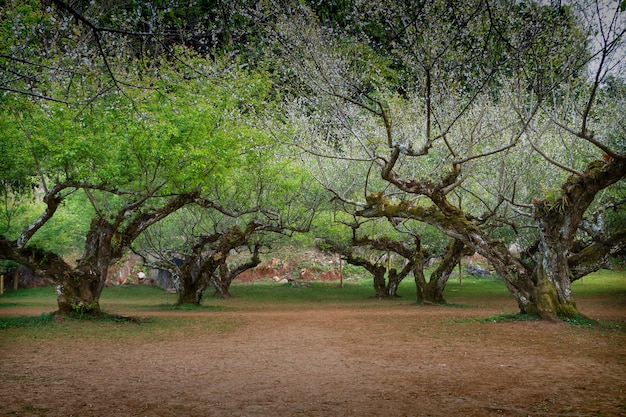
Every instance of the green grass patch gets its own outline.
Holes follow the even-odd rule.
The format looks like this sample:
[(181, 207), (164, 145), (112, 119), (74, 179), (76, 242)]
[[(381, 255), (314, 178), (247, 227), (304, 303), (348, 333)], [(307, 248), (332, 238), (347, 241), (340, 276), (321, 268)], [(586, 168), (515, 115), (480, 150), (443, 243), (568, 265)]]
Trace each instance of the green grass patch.
[(55, 297), (56, 293), (53, 286), (43, 286), (45, 287), (21, 289), (17, 290), (9, 289), (1, 296), (0, 295), (0, 300), (25, 300), (29, 301), (38, 300), (47, 300), (51, 297)]
[(561, 317), (562, 321), (577, 327), (586, 328), (590, 328), (602, 330), (618, 330), (622, 328), (619, 323), (614, 323), (602, 321), (595, 320), (590, 318), (583, 315), (577, 315), (577, 316), (566, 318), (568, 317)]
[(80, 319), (65, 315), (61, 323), (55, 323), (51, 313), (40, 318), (34, 317), (16, 317), (0, 319), (0, 344), (5, 342), (33, 344), (40, 340), (53, 340), (69, 342), (73, 340), (93, 341), (95, 342), (104, 340), (121, 342), (126, 343), (134, 341), (142, 342), (154, 342), (170, 340), (180, 340), (192, 337), (199, 336), (224, 334), (240, 326), (242, 322), (233, 318), (199, 317), (177, 315), (165, 317), (145, 317), (136, 322), (104, 317), (100, 318)]
[(54, 310), (56, 307), (56, 292), (53, 286), (45, 286), (45, 287), (22, 289), (17, 290), (9, 289), (2, 295), (0, 295), (0, 312), (2, 308), (20, 307), (41, 307), (47, 310)]
[(517, 322), (540, 321), (539, 317), (536, 315), (515, 313), (513, 312), (505, 312), (503, 313), (499, 313), (495, 315), (487, 317), (462, 318), (451, 320), (451, 322), (456, 323), (504, 323)]
[(186, 303), (181, 305), (175, 304), (165, 304), (157, 306), (156, 305), (156, 309), (167, 311), (199, 311), (222, 310), (227, 310), (228, 308), (227, 306), (217, 305), (203, 305), (205, 304), (197, 305)]
[(594, 327), (600, 324), (598, 321), (594, 320), (582, 315), (577, 315), (573, 317), (559, 317), (564, 322), (569, 323), (576, 326), (583, 327)]
[(30, 316), (6, 317), (0, 317), (0, 329), (18, 328), (27, 327), (37, 327), (53, 325), (54, 323), (53, 317), (53, 313), (44, 313), (40, 315), (32, 317)]
[(481, 319), (481, 321), (488, 322), (512, 322), (533, 321), (538, 321), (540, 320), (539, 316), (531, 314), (511, 313), (501, 313), (496, 315)]
[(176, 300), (176, 294), (168, 293), (158, 286), (136, 285), (122, 285), (124, 286), (107, 287), (104, 289), (100, 299), (100, 305), (103, 310), (108, 311), (117, 311), (121, 309), (127, 312), (139, 312), (153, 309), (154, 306), (171, 304), (175, 304)]
[(460, 296), (465, 297), (473, 297), (488, 298), (493, 297), (498, 298), (511, 296), (503, 281), (498, 279), (472, 278), (463, 278), (462, 283), (457, 279), (453, 279), (449, 280), (444, 293), (447, 296), (452, 298)]
[[(225, 300), (212, 298), (210, 288), (206, 293), (202, 306), (176, 305), (177, 296), (154, 286), (135, 285), (104, 288), (100, 303), (102, 310), (109, 313), (140, 317), (151, 312), (171, 313), (201, 311), (243, 310), (274, 308), (316, 308), (322, 305), (371, 308), (378, 306), (388, 307), (390, 303), (415, 305), (415, 282), (411, 279), (405, 279), (400, 285), (398, 292), (401, 298), (381, 301), (374, 298), (372, 278), (361, 278), (357, 280), (346, 280), (342, 288), (338, 282), (308, 282), (304, 285), (279, 284), (271, 280), (261, 280), (248, 283), (234, 282), (230, 289), (233, 298)], [(515, 311), (515, 301), (501, 280), (467, 277), (460, 284), (458, 279), (451, 278), (444, 293), (446, 301), (445, 307), (464, 308), (501, 306), (505, 310)], [(584, 282), (577, 281), (572, 286), (576, 299), (603, 297), (603, 302), (622, 305), (626, 295), (626, 273), (602, 270), (585, 277)], [(36, 314), (56, 310), (56, 293), (52, 286), (42, 288), (11, 290), (0, 296), (0, 316), (4, 309), (24, 307)], [(517, 314), (512, 317), (499, 317), (486, 319), (494, 321), (521, 320)], [(21, 326), (18, 319), (10, 323), (3, 324), (4, 328)], [(32, 326), (24, 319), (24, 327)]]
[(257, 302), (262, 303), (284, 303), (288, 304), (292, 303), (311, 302), (315, 303), (322, 302), (355, 302), (362, 301), (374, 295), (373, 285), (371, 279), (357, 282), (345, 282), (342, 288), (338, 282), (309, 282), (305, 285), (279, 284), (272, 281), (259, 281), (243, 284), (234, 283), (231, 287), (231, 293), (234, 298), (241, 298), (252, 299)]
[(572, 291), (575, 298), (579, 296), (605, 296), (626, 297), (626, 272), (602, 269), (572, 283)]

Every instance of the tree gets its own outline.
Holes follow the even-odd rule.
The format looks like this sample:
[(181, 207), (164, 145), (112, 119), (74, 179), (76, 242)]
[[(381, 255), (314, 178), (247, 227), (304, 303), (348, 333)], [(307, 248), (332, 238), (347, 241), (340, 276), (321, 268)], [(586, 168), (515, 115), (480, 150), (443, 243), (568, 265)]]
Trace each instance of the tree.
[[(454, 240), (449, 242), (437, 267), (427, 280), (424, 269), (426, 260), (438, 253), (425, 248), (424, 237), (420, 232), (402, 224), (412, 221), (403, 221), (399, 218), (392, 218), (394, 233), (385, 234), (380, 224), (370, 225), (371, 220), (360, 220), (355, 216), (349, 225), (352, 233), (352, 239), (348, 242), (330, 238), (317, 239), (317, 247), (340, 254), (349, 264), (362, 267), (372, 274), (375, 296), (380, 299), (398, 297), (397, 292), (400, 282), (411, 272), (415, 279), (417, 303), (446, 303), (443, 294), (449, 277), (463, 256), (470, 256), (475, 252), (465, 247), (464, 243)], [(402, 261), (401, 268), (391, 261), (391, 255), (399, 256)]]
[(238, 275), (259, 265), (261, 249), (270, 246), (275, 236), (291, 236), (295, 233), (306, 233), (310, 228), (311, 222), (326, 194), (308, 175), (289, 158), (281, 153), (281, 146), (259, 132), (264, 139), (255, 142), (259, 145), (246, 153), (238, 166), (234, 167), (227, 177), (196, 199), (193, 207), (187, 207), (164, 222), (151, 228), (137, 243), (135, 249), (144, 259), (146, 265), (169, 271), (173, 278), (178, 294), (178, 303), (201, 304), (206, 288), (215, 287), (215, 297), (230, 298), (230, 285)]
[[(317, 236), (316, 243), (319, 249), (339, 254), (349, 264), (361, 267), (368, 271), (373, 276), (373, 284), (376, 298), (383, 299), (398, 297), (397, 291), (401, 281), (418, 266), (414, 265), (421, 259), (423, 266), (423, 256), (420, 245), (420, 241), (417, 235), (401, 238), (382, 222), (362, 221), (354, 217), (351, 222), (343, 224), (351, 228), (351, 238), (346, 242), (328, 237), (324, 238)], [(392, 261), (392, 255), (400, 256), (403, 264), (398, 268), (397, 262)]]
[[(0, 257), (22, 263), (57, 281), (59, 311), (63, 313), (74, 311), (96, 314), (100, 312), (99, 301), (109, 266), (118, 259), (137, 237), (150, 226), (201, 197), (202, 187), (212, 187), (221, 180), (245, 148), (255, 146), (241, 121), (244, 114), (254, 112), (249, 103), (262, 101), (264, 82), (261, 77), (226, 71), (227, 67), (220, 68), (212, 62), (180, 50), (187, 60), (176, 67), (163, 60), (158, 67), (161, 77), (154, 77), (154, 91), (137, 90), (132, 98), (129, 91), (123, 94), (116, 90), (75, 107), (56, 102), (38, 102), (27, 112), (14, 112), (11, 108), (2, 107), (3, 118), (22, 120), (20, 128), (15, 130), (16, 138), (28, 138), (31, 144), (28, 162), (43, 194), (44, 207), (40, 215), (14, 240), (2, 239)], [(85, 238), (83, 255), (74, 268), (49, 250), (28, 245), (34, 236), (54, 217), (69, 195), (82, 191), (94, 210)], [(87, 78), (75, 93), (75, 97), (91, 97), (90, 83), (95, 80)], [(145, 72), (127, 72), (126, 80), (148, 76)], [(206, 77), (214, 69), (218, 75)]]
[[(591, 4), (597, 22), (582, 21), (577, 4), (558, 7), (527, 3), (466, 2), (461, 9), (448, 7), (442, 0), (415, 4), (366, 2), (351, 15), (359, 31), (337, 36), (337, 30), (321, 26), (311, 11), (304, 10), (298, 19), (284, 19), (279, 26), (287, 76), (296, 79), (303, 96), (293, 108), (325, 128), (315, 130), (302, 121), (295, 145), (308, 150), (315, 160), (348, 161), (369, 173), (359, 182), (367, 197), (363, 203), (326, 182), (339, 198), (356, 206), (355, 215), (371, 218), (412, 219), (430, 224), (465, 246), (485, 256), (502, 277), (523, 312), (535, 313), (547, 319), (578, 314), (570, 289), (570, 262), (583, 262), (573, 251), (574, 241), (586, 211), (599, 193), (624, 178), (626, 157), (623, 153), (623, 121), (608, 128), (592, 110), (598, 108), (598, 92), (611, 67), (615, 70), (618, 46), (623, 38), (621, 11), (617, 2), (610, 15), (598, 13), (601, 3)], [(519, 260), (492, 232), (508, 229), (515, 234), (529, 227), (538, 238), (534, 255)], [(593, 51), (589, 36), (596, 22), (603, 26), (601, 44)], [(604, 257), (625, 245), (617, 232), (601, 253)], [(543, 190), (529, 178), (538, 169), (542, 174)], [(584, 73), (591, 57), (597, 57), (591, 79)], [(606, 98), (609, 107), (618, 106), (617, 97)], [(386, 185), (381, 186), (369, 172), (378, 173)], [(590, 124), (603, 130), (592, 135)], [(596, 159), (602, 151), (608, 156), (604, 161)]]

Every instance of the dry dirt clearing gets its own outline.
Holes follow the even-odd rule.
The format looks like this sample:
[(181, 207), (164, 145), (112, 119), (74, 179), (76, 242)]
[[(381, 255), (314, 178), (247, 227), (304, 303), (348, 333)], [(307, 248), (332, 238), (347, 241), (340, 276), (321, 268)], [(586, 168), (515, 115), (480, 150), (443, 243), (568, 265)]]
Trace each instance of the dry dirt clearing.
[[(18, 329), (0, 330), (2, 401), (0, 415), (7, 416), (621, 416), (626, 415), (626, 304), (622, 299), (607, 306), (599, 299), (578, 300), (582, 311), (594, 318), (620, 324), (609, 328), (591, 328), (562, 323), (524, 322), (493, 323), (479, 320), (504, 311), (515, 311), (514, 304), (485, 304), (463, 308), (412, 305), (407, 301), (370, 301), (348, 307), (339, 304), (271, 306), (185, 312), (181, 311), (146, 312), (147, 321), (141, 324), (95, 323), (63, 323), (67, 332), (25, 336)], [(20, 313), (12, 309), (3, 309), (3, 315)]]

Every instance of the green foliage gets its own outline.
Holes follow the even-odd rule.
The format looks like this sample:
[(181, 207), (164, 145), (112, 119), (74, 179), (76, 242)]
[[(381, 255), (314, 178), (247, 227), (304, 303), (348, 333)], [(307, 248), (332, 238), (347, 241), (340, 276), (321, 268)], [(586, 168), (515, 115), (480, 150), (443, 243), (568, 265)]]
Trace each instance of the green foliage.
[[(71, 304), (72, 311), (71, 315), (79, 319), (91, 317), (96, 317), (100, 315), (99, 308), (99, 301), (86, 302), (81, 300)], [(94, 314), (96, 312), (99, 314)]]
[(94, 215), (93, 207), (89, 204), (87, 198), (82, 194), (72, 194), (65, 199), (63, 206), (50, 221), (44, 225), (30, 242), (29, 244), (47, 248), (49, 250), (62, 256), (69, 255), (78, 251), (83, 247), (90, 220)]
[(21, 102), (13, 97), (9, 96), (4, 99), (4, 103), (0, 102), (0, 104), (5, 105), (7, 109), (13, 108), (14, 112), (6, 111), (0, 112), (0, 129), (3, 133), (3, 137), (0, 143), (0, 192), (4, 195), (11, 192), (15, 193), (28, 192), (31, 187), (33, 182), (31, 178), (35, 173), (34, 161), (29, 156), (29, 137), (20, 133), (20, 115), (14, 111), (21, 106)]
[[(233, 190), (232, 201), (241, 202), (255, 201), (241, 186), (241, 176), (255, 185), (260, 174), (252, 167), (263, 167), (270, 156), (266, 150), (259, 154), (258, 149), (270, 149), (267, 134), (253, 126), (252, 121), (258, 121), (272, 108), (266, 99), (270, 84), (265, 73), (247, 72), (227, 62), (216, 62), (179, 47), (176, 61), (160, 60), (156, 66), (143, 66), (140, 61), (127, 62), (123, 73), (129, 83), (150, 78), (152, 89), (98, 92), (100, 79), (88, 75), (65, 92), (80, 100), (97, 92), (98, 100), (86, 103), (80, 102), (69, 105), (53, 101), (33, 102), (21, 107), (0, 106), (0, 124), (7, 127), (1, 143), (0, 167), (3, 179), (1, 200), (5, 216), (0, 217), (0, 226), (5, 236), (15, 239), (26, 225), (30, 224), (42, 214), (46, 206), (41, 202), (44, 193), (58, 183), (77, 183), (88, 192), (64, 191), (62, 205), (52, 218), (32, 238), (31, 243), (62, 254), (78, 251), (93, 217), (115, 218), (122, 209), (144, 195), (156, 192), (165, 195), (194, 190), (221, 188), (220, 195), (227, 196), (226, 190)], [(36, 172), (37, 185), (31, 199), (24, 198), (28, 189), (20, 184), (33, 179)], [(297, 176), (290, 173), (285, 177), (294, 182), (276, 191), (281, 196), (288, 186), (294, 194)], [(269, 165), (266, 175), (271, 176), (274, 165)], [(60, 82), (51, 86), (61, 89), (65, 85)], [(233, 205), (230, 209), (249, 208)], [(263, 182), (270, 184), (269, 176)]]

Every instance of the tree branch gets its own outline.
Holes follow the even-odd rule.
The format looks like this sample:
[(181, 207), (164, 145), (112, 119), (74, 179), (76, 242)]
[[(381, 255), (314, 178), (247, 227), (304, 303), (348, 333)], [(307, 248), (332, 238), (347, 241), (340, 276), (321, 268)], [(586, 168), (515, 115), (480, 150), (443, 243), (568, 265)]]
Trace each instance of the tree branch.
[(571, 276), (570, 280), (573, 282), (583, 277), (604, 267), (610, 256), (617, 254), (626, 248), (626, 229), (622, 229), (607, 239), (594, 243), (577, 253), (572, 255), (568, 258), (568, 262), (570, 269)]

